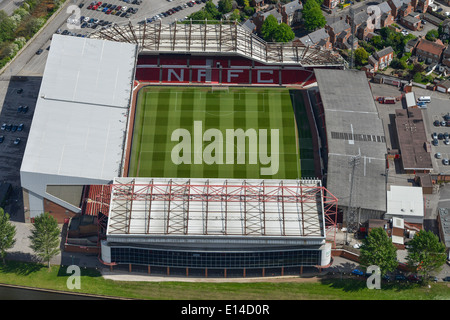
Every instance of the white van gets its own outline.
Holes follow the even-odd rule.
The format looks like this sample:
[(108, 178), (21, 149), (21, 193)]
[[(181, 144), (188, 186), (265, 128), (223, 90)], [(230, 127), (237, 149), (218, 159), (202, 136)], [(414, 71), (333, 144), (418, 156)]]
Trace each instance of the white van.
[(418, 102), (423, 102), (427, 103), (431, 102), (431, 97), (429, 96), (421, 96), (420, 98), (419, 96)]

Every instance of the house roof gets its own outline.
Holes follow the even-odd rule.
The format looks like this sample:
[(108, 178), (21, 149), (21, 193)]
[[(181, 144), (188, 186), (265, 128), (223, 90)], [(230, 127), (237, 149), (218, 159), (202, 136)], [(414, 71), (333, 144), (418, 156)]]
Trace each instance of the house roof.
[(284, 5), (283, 6), (285, 9), (286, 14), (294, 13), (295, 12), (303, 9), (303, 6), (301, 2), (295, 1), (293, 1)]
[(420, 22), (421, 20), (417, 18), (412, 15), (407, 15), (407, 16), (402, 18), (402, 20), (407, 21), (409, 23), (414, 25)]
[(448, 45), (444, 51), (445, 56), (446, 55), (450, 55), (450, 45), (449, 46)]
[(339, 20), (330, 25), (330, 26), (333, 30), (335, 34), (338, 34), (347, 29), (351, 28), (351, 27), (347, 22), (343, 20)]
[(251, 21), (253, 20), (248, 19), (241, 25), (245, 28), (246, 28), (252, 32), (256, 29), (256, 25)]
[(448, 79), (440, 81), (437, 85), (444, 87), (448, 89), (450, 88), (450, 79)]
[(425, 39), (421, 39), (417, 45), (416, 48), (417, 50), (421, 50), (425, 52), (437, 55), (441, 55), (445, 47), (444, 45), (434, 42)]
[(371, 54), (368, 59), (369, 63), (374, 66), (374, 65), (378, 63), (377, 59), (375, 59)]
[(313, 43), (317, 43), (324, 39), (330, 38), (329, 37), (329, 36), (325, 29), (326, 28), (322, 28), (312, 32), (308, 35), (311, 40)]
[(269, 11), (262, 13), (261, 15), (265, 17), (266, 19), (269, 15), (273, 15), (276, 18), (278, 22), (280, 22), (282, 21), (282, 17), (281, 15), (276, 8), (274, 9), (273, 9)]
[(365, 11), (364, 11), (357, 13), (354, 17), (356, 27), (357, 26), (361, 24), (366, 23), (369, 17), (368, 13)]
[(396, 8), (400, 8), (401, 7), (405, 4), (408, 4), (412, 1), (410, 0), (391, 0), (391, 2)]
[(391, 11), (392, 10), (387, 1), (380, 3), (378, 6), (380, 10), (381, 14), (387, 13)]
[(393, 49), (391, 46), (389, 46), (385, 48), (378, 51), (374, 54), (376, 56), (374, 57), (380, 58), (385, 56), (395, 51)]

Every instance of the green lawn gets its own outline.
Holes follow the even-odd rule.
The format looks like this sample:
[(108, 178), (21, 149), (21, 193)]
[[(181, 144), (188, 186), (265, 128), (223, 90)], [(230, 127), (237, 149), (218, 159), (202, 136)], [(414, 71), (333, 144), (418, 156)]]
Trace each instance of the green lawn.
[[(196, 87), (169, 87), (150, 86), (142, 88), (138, 95), (129, 171), (129, 176), (148, 177), (213, 178), (270, 179), (295, 179), (310, 175), (313, 171), (311, 135), (306, 117), (302, 111), (303, 103), (296, 94), (285, 88), (232, 88), (212, 91), (210, 87), (206, 88)], [(238, 129), (253, 132), (256, 140), (245, 139), (245, 145), (238, 145), (238, 139), (227, 140), (228, 134)], [(267, 150), (259, 148), (261, 141), (267, 141)], [(184, 135), (171, 138), (180, 128)], [(213, 137), (209, 139), (204, 133), (214, 132)], [(271, 173), (263, 172), (262, 168), (272, 168)], [(181, 164), (174, 160), (174, 156), (184, 160)], [(267, 130), (267, 140), (263, 139), (264, 130)], [(296, 118), (301, 124), (297, 131)], [(244, 158), (238, 159), (242, 151)], [(305, 176), (303, 165), (308, 172)]]
[(432, 283), (430, 288), (425, 286), (402, 284), (390, 284), (382, 283), (381, 290), (371, 290), (366, 288), (365, 279), (359, 280), (352, 277), (347, 279), (333, 278), (325, 278), (316, 282), (298, 282), (294, 280), (290, 282), (268, 282), (248, 283), (230, 283), (178, 282), (130, 282), (107, 280), (102, 277), (97, 270), (81, 269), (81, 289), (68, 290), (66, 284), (69, 275), (63, 267), (53, 266), (49, 272), (45, 266), (37, 264), (7, 261), (6, 267), (0, 263), (0, 283), (11, 284), (65, 291), (138, 299), (165, 300), (302, 300), (409, 300), (450, 300), (450, 292), (448, 283)]

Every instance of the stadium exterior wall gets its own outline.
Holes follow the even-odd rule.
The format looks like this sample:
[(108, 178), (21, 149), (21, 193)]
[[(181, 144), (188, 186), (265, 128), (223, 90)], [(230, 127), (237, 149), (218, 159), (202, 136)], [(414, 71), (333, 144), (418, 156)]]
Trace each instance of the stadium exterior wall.
[(262, 64), (245, 57), (222, 54), (218, 56), (198, 55), (174, 55), (161, 53), (155, 54), (141, 53), (138, 58), (136, 69), (136, 80), (143, 82), (154, 83), (202, 84), (243, 85), (295, 85), (307, 87), (317, 82), (312, 69), (307, 67), (287, 65), (278, 65)]
[(214, 250), (205, 250), (200, 246), (190, 248), (147, 246), (143, 247), (138, 245), (114, 243), (104, 240), (101, 244), (101, 262), (112, 267), (129, 266), (130, 271), (133, 266), (152, 268), (163, 268), (168, 270), (172, 268), (185, 269), (187, 274), (189, 269), (202, 269), (206, 275), (209, 270), (224, 271), (228, 270), (243, 271), (245, 277), (245, 270), (262, 270), (263, 276), (265, 269), (274, 268), (282, 271), (286, 268), (298, 268), (309, 267), (324, 268), (331, 264), (331, 243), (326, 243), (320, 246), (306, 246), (262, 247), (249, 247), (245, 249), (235, 250), (218, 249)]
[[(80, 208), (71, 204), (48, 193), (47, 192), (47, 185), (81, 185), (102, 184), (106, 184), (111, 181), (84, 178), (78, 177), (53, 175), (49, 174), (26, 172), (21, 171), (21, 183), (24, 196), (24, 200), (25, 222), (31, 222), (31, 220), (44, 212), (45, 208), (44, 204), (46, 199), (74, 214), (80, 212)], [(58, 215), (58, 223), (63, 223), (65, 219)]]

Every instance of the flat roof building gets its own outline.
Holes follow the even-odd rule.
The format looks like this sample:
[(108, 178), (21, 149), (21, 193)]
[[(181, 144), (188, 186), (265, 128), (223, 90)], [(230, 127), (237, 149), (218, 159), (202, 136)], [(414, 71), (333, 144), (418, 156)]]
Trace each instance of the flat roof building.
[[(443, 242), (446, 248), (448, 253), (450, 254), (450, 208), (439, 208), (438, 215), (438, 222), (439, 234), (441, 242)], [(448, 260), (450, 260), (450, 256), (449, 255)]]
[(82, 185), (109, 183), (116, 176), (121, 175), (125, 138), (127, 131), (127, 114), (130, 103), (135, 64), (137, 53), (137, 46), (132, 44), (82, 38), (54, 35), (49, 53), (20, 171), (21, 183), (24, 195), (25, 220), (28, 221), (45, 211), (51, 211), (59, 222), (80, 211)]
[(396, 129), (400, 152), (400, 158), (404, 171), (411, 173), (419, 172), (424, 173), (430, 172), (433, 168), (431, 156), (428, 146), (429, 142), (427, 138), (425, 126), (423, 117), (422, 110), (418, 108), (409, 108), (407, 109), (399, 109), (395, 110), (395, 123)]
[(424, 204), (422, 188), (421, 187), (401, 186), (396, 186), (392, 185), (387, 193), (387, 210), (385, 215), (385, 219), (399, 218), (404, 219), (405, 223), (423, 224), (424, 214)]
[(368, 80), (364, 72), (349, 70), (315, 70), (318, 86), (318, 91), (315, 96), (317, 101), (314, 111), (321, 141), (326, 173), (326, 189), (339, 199), (339, 206), (344, 212), (344, 222), (347, 221), (347, 212), (349, 207), (354, 208), (359, 222), (363, 222), (369, 219), (380, 219), (386, 211), (386, 155), (387, 151), (386, 142), (383, 126), (377, 110)]

